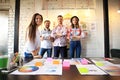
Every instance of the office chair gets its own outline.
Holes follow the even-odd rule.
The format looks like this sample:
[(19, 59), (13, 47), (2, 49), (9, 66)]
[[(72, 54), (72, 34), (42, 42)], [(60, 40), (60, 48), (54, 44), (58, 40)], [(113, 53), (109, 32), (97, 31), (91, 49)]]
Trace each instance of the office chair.
[(114, 58), (120, 58), (120, 49), (111, 49), (111, 57)]

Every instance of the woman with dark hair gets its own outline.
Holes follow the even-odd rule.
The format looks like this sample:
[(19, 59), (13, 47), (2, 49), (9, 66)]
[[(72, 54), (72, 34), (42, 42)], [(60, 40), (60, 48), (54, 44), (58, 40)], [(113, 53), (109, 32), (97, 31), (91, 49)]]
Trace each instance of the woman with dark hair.
[[(79, 58), (81, 53), (81, 44), (80, 40), (81, 36), (81, 29), (79, 23), (79, 18), (77, 16), (73, 16), (70, 20), (71, 24), (70, 29), (68, 31), (68, 38), (70, 41), (70, 58), (74, 58), (74, 53), (77, 53), (76, 54), (76, 58)], [(75, 52), (75, 51), (76, 51), (77, 52)]]
[(27, 26), (26, 37), (25, 51), (24, 54), (25, 54), (25, 58), (32, 58), (37, 55), (38, 55), (38, 54), (40, 47), (40, 34), (38, 28), (42, 23), (43, 22), (43, 18), (41, 14), (37, 13), (36, 12), (33, 16), (31, 21), (28, 27)]

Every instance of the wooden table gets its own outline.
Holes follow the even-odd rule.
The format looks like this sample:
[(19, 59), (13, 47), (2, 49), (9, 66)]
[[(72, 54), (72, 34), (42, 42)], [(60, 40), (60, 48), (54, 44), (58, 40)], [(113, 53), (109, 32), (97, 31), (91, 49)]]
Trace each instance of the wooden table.
[(91, 75), (93, 76), (89, 75), (81, 75), (78, 71), (75, 65), (71, 65), (69, 69), (63, 69), (62, 75), (58, 76), (57, 74), (57, 76), (53, 75), (11, 75), (9, 73), (7, 78), (9, 78), (6, 80), (120, 80), (120, 76), (116, 76), (104, 75)]

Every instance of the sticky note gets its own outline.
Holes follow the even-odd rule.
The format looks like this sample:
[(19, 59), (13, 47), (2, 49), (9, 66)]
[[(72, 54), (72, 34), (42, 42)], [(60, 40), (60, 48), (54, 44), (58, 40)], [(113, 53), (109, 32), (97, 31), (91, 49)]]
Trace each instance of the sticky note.
[(70, 63), (67, 61), (63, 61), (63, 67), (70, 67)]
[(83, 73), (88, 73), (90, 71), (86, 68), (82, 67), (77, 69), (80, 71), (78, 72)]
[(59, 60), (53, 60), (53, 64), (60, 64)]
[(53, 59), (51, 58), (47, 58), (48, 63), (49, 62), (52, 62)]
[(105, 65), (101, 62), (96, 62), (94, 63), (98, 66), (103, 66)]
[(85, 59), (81, 59), (81, 64), (86, 65), (84, 64), (88, 64), (88, 61)]
[(43, 65), (42, 62), (37, 62), (36, 61), (35, 66), (42, 66)]

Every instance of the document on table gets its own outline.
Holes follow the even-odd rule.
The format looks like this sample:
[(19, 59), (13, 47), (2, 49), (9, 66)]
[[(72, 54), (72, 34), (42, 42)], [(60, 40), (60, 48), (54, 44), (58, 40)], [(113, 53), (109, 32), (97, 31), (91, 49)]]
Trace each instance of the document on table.
[(106, 73), (102, 70), (93, 64), (90, 64), (86, 65), (76, 65), (76, 66), (78, 70), (81, 75), (107, 75), (107, 73)]
[(68, 61), (70, 64), (71, 65), (79, 65), (92, 63), (90, 61), (85, 58), (74, 58), (72, 59), (64, 59), (64, 61)]
[(107, 73), (112, 76), (120, 76), (120, 64), (114, 64), (110, 62), (106, 61), (100, 61), (92, 60), (96, 65)]
[[(53, 64), (52, 62), (50, 63), (49, 61), (49, 64), (45, 64), (47, 63), (46, 60), (38, 59), (36, 59), (32, 60), (32, 61), (28, 63), (23, 66), (22, 65), (23, 69), (21, 69), (21, 72), (19, 69), (9, 74), (14, 75), (62, 75), (62, 65), (61, 62), (60, 64), (61, 60), (55, 60), (55, 62), (59, 63), (57, 64)], [(42, 61), (43, 64), (41, 64)], [(37, 68), (39, 69), (36, 69)]]

